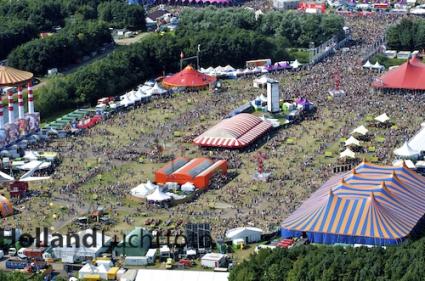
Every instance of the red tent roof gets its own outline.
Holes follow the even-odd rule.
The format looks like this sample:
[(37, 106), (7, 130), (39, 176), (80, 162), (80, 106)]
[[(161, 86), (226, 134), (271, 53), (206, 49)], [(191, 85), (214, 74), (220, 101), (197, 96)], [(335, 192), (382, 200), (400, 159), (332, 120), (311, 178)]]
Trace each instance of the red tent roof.
[(188, 66), (181, 71), (171, 76), (165, 77), (162, 83), (166, 87), (190, 87), (194, 88), (207, 87), (211, 83), (215, 82), (216, 78), (199, 72), (191, 67), (192, 66)]
[(414, 57), (405, 63), (394, 69), (390, 70), (383, 75), (372, 83), (372, 86), (376, 88), (393, 89), (421, 90), (425, 90), (425, 64), (420, 61), (417, 57)]
[(271, 123), (263, 120), (251, 114), (242, 113), (230, 118), (222, 121), (201, 135), (194, 139), (194, 143), (200, 146), (220, 147), (231, 148), (240, 148), (245, 147), (272, 128)]

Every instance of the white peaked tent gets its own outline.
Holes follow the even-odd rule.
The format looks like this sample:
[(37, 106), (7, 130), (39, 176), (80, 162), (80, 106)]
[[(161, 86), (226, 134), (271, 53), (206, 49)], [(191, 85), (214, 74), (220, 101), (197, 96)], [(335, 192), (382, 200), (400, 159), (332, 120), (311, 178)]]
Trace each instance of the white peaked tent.
[(371, 67), (378, 70), (383, 70), (384, 68), (384, 66), (379, 64), (379, 62), (377, 62)]
[(79, 270), (78, 277), (81, 281), (83, 279), (88, 275), (90, 275), (97, 274), (98, 270), (97, 267), (90, 263), (87, 263)]
[(97, 268), (97, 273), (103, 281), (104, 280), (108, 280), (108, 272), (109, 268), (106, 268), (104, 264), (100, 264)]
[(360, 145), (360, 141), (358, 140), (352, 136), (350, 136), (350, 138), (345, 141), (345, 146), (349, 146), (353, 145), (358, 146)]
[(213, 74), (215, 73), (215, 68), (211, 67), (209, 67), (206, 69), (206, 73)]
[(159, 86), (158, 83), (155, 83), (155, 84), (147, 93), (151, 95), (161, 95), (166, 93), (168, 91), (164, 89)]
[(385, 113), (383, 114), (382, 114), (376, 117), (375, 120), (381, 123), (385, 123), (390, 120), (389, 116)]
[(373, 67), (373, 65), (371, 64), (369, 60), (363, 65), (363, 68), (365, 68), (369, 69)]
[(351, 134), (355, 134), (356, 133), (362, 135), (366, 135), (368, 133), (368, 129), (364, 126), (362, 125), (358, 127), (351, 132)]
[(149, 181), (147, 183), (143, 183), (132, 189), (131, 190), (130, 192), (132, 196), (139, 198), (145, 198), (155, 190), (158, 186), (153, 184)]
[(150, 201), (159, 202), (166, 201), (171, 199), (171, 196), (168, 195), (160, 190), (158, 186), (151, 195), (150, 193), (146, 198)]
[(145, 85), (141, 85), (143, 86), (139, 86), (138, 90), (139, 94), (141, 92), (142, 94), (146, 94), (152, 87), (153, 86)]
[(219, 66), (218, 66), (213, 70), (217, 73), (221, 73), (225, 71), (225, 67)]
[(345, 151), (344, 149), (344, 151), (340, 153), (340, 158), (352, 158), (352, 159), (356, 158), (355, 153), (351, 150), (348, 148), (347, 147)]
[(236, 70), (230, 65), (226, 65), (223, 69), (223, 71), (228, 72), (232, 72)]
[(195, 190), (195, 186), (192, 183), (188, 182), (186, 183), (181, 186), (181, 190), (184, 192), (193, 192)]
[(208, 73), (208, 70), (204, 68), (201, 67), (199, 71), (199, 72), (204, 73)]
[(298, 62), (300, 61), (297, 60), (293, 61), (290, 65), (291, 67), (295, 69), (299, 68), (302, 64)]
[(404, 143), (401, 147), (394, 150), (394, 154), (400, 158), (405, 159), (416, 159), (420, 156), (420, 152), (413, 149), (412, 149), (408, 143), (409, 142), (404, 142)]

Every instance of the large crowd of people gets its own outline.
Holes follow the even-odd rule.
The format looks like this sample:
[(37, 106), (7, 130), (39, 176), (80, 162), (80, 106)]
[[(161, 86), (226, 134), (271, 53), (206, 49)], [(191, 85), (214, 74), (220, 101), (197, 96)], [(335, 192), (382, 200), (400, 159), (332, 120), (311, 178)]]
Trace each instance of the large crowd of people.
[[(137, 223), (143, 223), (142, 214), (152, 217), (195, 222), (211, 222), (214, 237), (223, 237), (226, 230), (233, 227), (251, 225), (272, 231), (314, 191), (332, 175), (332, 160), (336, 165), (336, 159), (324, 161), (320, 156), (342, 137), (349, 137), (351, 130), (364, 123), (367, 115), (375, 116), (386, 112), (398, 126), (393, 129), (379, 129), (385, 141), (377, 146), (376, 155), (381, 163), (390, 164), (393, 158), (392, 150), (415, 131), (424, 118), (420, 105), (424, 103), (425, 96), (408, 93), (392, 95), (372, 91), (370, 85), (376, 74), (362, 69), (362, 55), (383, 35), (386, 26), (396, 20), (393, 15), (370, 15), (366, 16), (346, 16), (346, 24), (352, 29), (354, 44), (344, 51), (340, 50), (334, 55), (317, 64), (296, 72), (273, 73), (272, 77), (281, 81), (282, 99), (292, 99), (303, 95), (319, 107), (315, 118), (274, 132), (245, 151), (215, 150), (200, 149), (191, 144), (191, 140), (221, 119), (234, 108), (258, 96), (262, 90), (252, 88), (252, 77), (225, 82), (222, 93), (180, 93), (170, 99), (158, 99), (137, 109), (121, 113), (87, 131), (84, 135), (44, 144), (42, 149), (59, 151), (63, 161), (46, 187), (54, 196), (48, 200), (58, 205), (64, 205), (68, 208), (52, 221), (46, 199), (32, 198), (24, 205), (29, 212), (44, 209), (42, 213), (46, 225), (50, 223), (58, 228), (66, 225), (79, 214), (84, 214), (99, 205), (104, 206), (117, 221), (117, 225), (110, 230), (118, 232)], [(201, 156), (228, 159), (230, 171), (234, 176), (229, 182), (220, 178), (214, 189), (209, 190), (193, 202), (166, 209), (160, 209), (130, 198), (128, 190), (151, 177), (154, 169), (175, 156)], [(255, 154), (259, 151), (265, 152), (265, 168), (272, 173), (267, 182), (255, 181), (252, 177), (256, 170)], [(23, 213), (10, 220), (9, 224), (31, 230), (36, 226), (31, 216)], [(340, 86), (346, 93), (345, 97), (329, 99), (328, 91), (335, 87), (335, 73), (341, 78)], [(297, 140), (291, 146), (285, 142), (289, 137)], [(175, 131), (183, 132), (183, 137), (175, 137)]]

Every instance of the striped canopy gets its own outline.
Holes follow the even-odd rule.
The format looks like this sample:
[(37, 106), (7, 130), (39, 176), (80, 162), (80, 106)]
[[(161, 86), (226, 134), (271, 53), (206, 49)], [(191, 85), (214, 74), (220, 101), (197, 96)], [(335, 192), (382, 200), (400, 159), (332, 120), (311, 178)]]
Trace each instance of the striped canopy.
[(0, 66), (0, 86), (10, 86), (25, 82), (29, 80), (33, 77), (33, 74), (29, 72), (18, 70), (14, 68), (5, 66)]
[(412, 232), (425, 213), (425, 178), (403, 165), (402, 167), (380, 166), (364, 162), (350, 172), (333, 177), (320, 188), (307, 200), (288, 218), (282, 224), (282, 236), (288, 237), (306, 234), (312, 242), (321, 243), (338, 243), (384, 245), (395, 244), (401, 241)]
[(194, 143), (200, 146), (231, 148), (242, 148), (248, 145), (272, 128), (272, 124), (253, 115), (245, 113), (242, 113), (228, 119), (225, 119), (201, 135), (194, 139)]

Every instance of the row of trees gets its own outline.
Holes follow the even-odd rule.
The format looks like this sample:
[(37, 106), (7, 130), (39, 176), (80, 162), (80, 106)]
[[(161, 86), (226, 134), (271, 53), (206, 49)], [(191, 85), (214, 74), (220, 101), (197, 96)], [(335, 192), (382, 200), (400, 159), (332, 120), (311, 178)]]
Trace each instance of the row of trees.
[(418, 50), (423, 50), (425, 47), (425, 20), (417, 18), (414, 19), (410, 18), (403, 18), (399, 24), (391, 26), (386, 32), (388, 46), (393, 49), (400, 50), (405, 50), (409, 51)]
[(364, 247), (358, 248), (349, 248), (326, 246), (302, 246), (289, 249), (264, 250), (246, 260), (231, 270), (229, 281), (287, 281), (320, 280), (325, 281), (348, 280), (369, 281), (383, 280), (408, 281), (425, 280), (425, 271), (422, 266), (425, 261), (425, 239), (417, 241), (403, 246), (387, 247), (387, 249), (377, 248), (368, 249)]
[(76, 63), (85, 55), (100, 48), (102, 44), (111, 42), (112, 38), (107, 25), (101, 22), (93, 21), (78, 21), (68, 24), (65, 28), (61, 30), (56, 34), (50, 37), (42, 39), (35, 39), (20, 46), (13, 50), (8, 57), (8, 65), (21, 69), (30, 71), (36, 74), (45, 74), (48, 69), (55, 67), (62, 67), (72, 63)]
[(268, 36), (277, 36), (282, 38), (287, 41), (290, 47), (308, 47), (311, 41), (318, 45), (336, 35), (340, 37), (345, 33), (343, 31), (344, 21), (342, 17), (335, 15), (316, 15), (301, 13), (294, 11), (284, 12), (270, 12), (260, 16), (256, 17), (254, 12), (244, 9), (219, 9), (211, 7), (207, 9), (187, 9), (182, 13), (179, 24), (179, 34), (203, 31), (220, 30), (227, 27), (236, 28), (253, 31)]
[(70, 17), (74, 17), (78, 20), (100, 20), (108, 21), (112, 27), (121, 28), (139, 29), (142, 30), (145, 28), (145, 12), (143, 6), (137, 5), (128, 5), (127, 1), (123, 0), (89, 0), (85, 1), (77, 0), (22, 0), (18, 1), (0, 0), (0, 59), (5, 58), (9, 52), (19, 45), (36, 37), (39, 32), (45, 31), (49, 31), (55, 26), (64, 26), (66, 19)]

